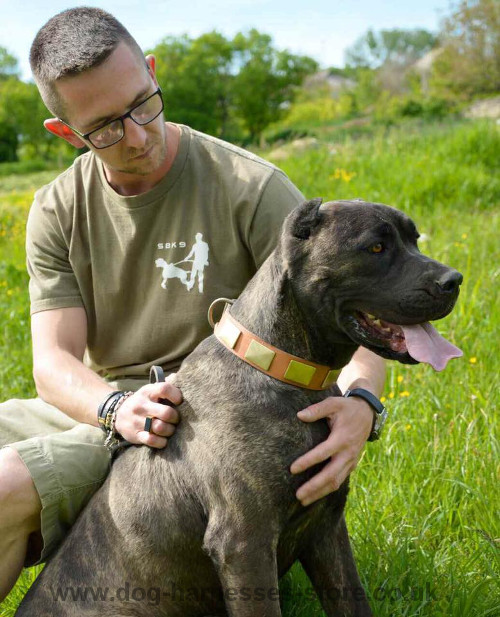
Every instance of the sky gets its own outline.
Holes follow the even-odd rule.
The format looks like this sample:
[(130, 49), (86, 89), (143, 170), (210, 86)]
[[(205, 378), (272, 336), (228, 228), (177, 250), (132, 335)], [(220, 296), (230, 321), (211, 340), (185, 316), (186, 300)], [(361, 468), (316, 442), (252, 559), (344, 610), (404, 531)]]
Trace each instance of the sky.
[(0, 0), (0, 44), (19, 60), (23, 80), (31, 79), (28, 57), (31, 43), (38, 30), (51, 17), (62, 10), (80, 5), (97, 6), (110, 12), (124, 24), (144, 50), (153, 48), (164, 36), (185, 34), (195, 37), (215, 29), (228, 37), (253, 27), (272, 36), (275, 47), (314, 57), (323, 68), (344, 65), (344, 51), (370, 28), (376, 30), (396, 28), (422, 28), (437, 32), (441, 18), (450, 13), (450, 0), (186, 0), (149, 0), (143, 4), (135, 0), (110, 0), (73, 2), (65, 0)]

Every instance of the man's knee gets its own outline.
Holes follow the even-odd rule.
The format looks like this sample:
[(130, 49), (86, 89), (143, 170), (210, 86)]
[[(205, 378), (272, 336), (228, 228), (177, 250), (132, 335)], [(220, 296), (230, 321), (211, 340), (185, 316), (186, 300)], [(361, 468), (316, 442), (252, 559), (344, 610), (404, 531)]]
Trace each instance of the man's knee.
[(15, 449), (10, 447), (0, 448), (0, 525), (1, 529), (16, 528), (21, 533), (32, 533), (40, 528), (40, 520), (41, 502), (31, 477), (24, 463)]

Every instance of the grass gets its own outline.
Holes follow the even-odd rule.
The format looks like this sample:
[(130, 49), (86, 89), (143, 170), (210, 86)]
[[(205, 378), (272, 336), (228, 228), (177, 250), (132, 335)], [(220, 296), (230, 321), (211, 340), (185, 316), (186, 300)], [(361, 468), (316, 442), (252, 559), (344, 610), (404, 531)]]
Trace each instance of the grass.
[[(436, 374), (428, 367), (390, 364), (385, 394), (390, 413), (387, 431), (380, 442), (368, 444), (353, 477), (347, 517), (358, 568), (375, 614), (379, 617), (486, 617), (500, 614), (498, 488), (499, 469), (498, 414), (500, 397), (495, 378), (500, 373), (498, 283), (500, 275), (500, 178), (499, 172), (500, 130), (495, 124), (475, 122), (383, 130), (368, 139), (335, 138), (335, 133), (326, 133), (320, 147), (279, 163), (308, 197), (323, 195), (326, 199), (360, 197), (393, 205), (411, 214), (424, 237), (420, 250), (459, 269), (465, 276), (460, 299), (454, 312), (438, 324), (439, 331), (464, 350), (464, 358), (452, 361), (444, 373)], [(23, 247), (24, 222), (34, 186), (49, 178), (40, 175), (0, 178), (0, 317), (2, 322), (0, 388), (0, 399), (34, 395), (30, 362), (28, 304)], [(322, 613), (318, 603), (304, 597), (310, 582), (297, 564), (281, 583), (284, 617), (320, 617)], [(0, 607), (0, 617), (10, 617), (36, 572), (26, 571), (7, 600)]]

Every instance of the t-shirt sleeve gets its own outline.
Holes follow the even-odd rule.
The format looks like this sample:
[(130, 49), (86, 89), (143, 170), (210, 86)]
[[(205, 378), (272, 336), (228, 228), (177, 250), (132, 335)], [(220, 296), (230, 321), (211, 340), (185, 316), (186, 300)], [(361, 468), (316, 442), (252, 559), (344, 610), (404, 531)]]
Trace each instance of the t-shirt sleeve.
[(293, 209), (305, 201), (305, 197), (295, 186), (284, 173), (279, 170), (275, 170), (264, 188), (253, 217), (250, 229), (249, 245), (256, 267), (259, 268), (276, 246), (278, 241), (284, 220)]
[(27, 268), (30, 279), (29, 284), (29, 289), (31, 308), (31, 314), (49, 309), (84, 306), (78, 284), (69, 259), (69, 249), (54, 208), (41, 205), (36, 196), (29, 214), (26, 232), (26, 244)]

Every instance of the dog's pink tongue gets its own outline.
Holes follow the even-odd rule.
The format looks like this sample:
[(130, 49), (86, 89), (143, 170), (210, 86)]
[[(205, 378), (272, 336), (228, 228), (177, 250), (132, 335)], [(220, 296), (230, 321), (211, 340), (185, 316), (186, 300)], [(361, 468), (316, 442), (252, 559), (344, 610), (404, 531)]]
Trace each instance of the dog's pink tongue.
[(462, 351), (439, 334), (435, 328), (428, 322), (422, 324), (410, 326), (401, 326), (403, 330), (406, 342), (408, 352), (416, 361), (428, 363), (437, 371), (443, 370), (450, 359), (460, 357), (464, 354)]

